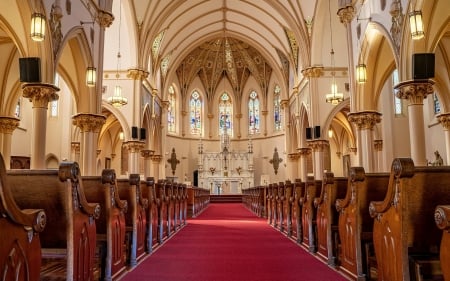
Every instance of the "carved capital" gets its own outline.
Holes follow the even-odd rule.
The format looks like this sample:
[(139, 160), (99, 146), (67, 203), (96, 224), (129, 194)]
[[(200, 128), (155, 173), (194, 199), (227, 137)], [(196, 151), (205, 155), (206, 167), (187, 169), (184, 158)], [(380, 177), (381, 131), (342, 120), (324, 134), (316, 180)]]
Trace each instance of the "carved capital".
[(327, 140), (310, 140), (312, 141), (307, 141), (309, 147), (311, 148), (313, 152), (323, 152), (325, 148), (329, 146), (329, 141)]
[(22, 86), (23, 93), (23, 97), (28, 98), (33, 104), (33, 108), (43, 108), (47, 109), (50, 101), (58, 100), (60, 98), (56, 92), (60, 90), (59, 88), (54, 85), (50, 84), (42, 83), (29, 83)]
[(306, 68), (301, 71), (304, 76), (308, 78), (316, 78), (321, 76), (324, 74), (323, 69), (323, 67), (310, 67)]
[(148, 160), (146, 159), (151, 159), (151, 156), (153, 156), (155, 151), (153, 150), (141, 150), (141, 155), (144, 159)]
[(349, 113), (348, 118), (349, 121), (355, 124), (358, 128), (359, 129), (372, 130), (373, 128), (376, 124), (381, 122), (381, 113), (374, 111), (361, 111), (363, 112), (359, 112)]
[(280, 102), (281, 109), (287, 108), (288, 103), (289, 105), (289, 100), (287, 99), (282, 99)]
[(14, 117), (4, 116), (0, 116), (0, 133), (8, 134), (12, 134), (15, 129), (19, 126), (20, 120), (20, 119)]
[(71, 145), (71, 149), (76, 153), (80, 153), (80, 142), (72, 142)]
[(267, 116), (268, 114), (268, 110), (262, 110), (261, 113), (263, 116)]
[(213, 119), (214, 118), (214, 114), (208, 113), (207, 116), (208, 119)]
[(339, 9), (337, 13), (340, 19), (340, 22), (344, 24), (345, 26), (349, 25), (355, 16), (355, 9), (352, 4), (348, 4), (348, 5)]
[(383, 140), (374, 140), (374, 147), (375, 151), (382, 151), (383, 149)]
[(160, 163), (162, 159), (162, 156), (160, 155), (153, 155), (152, 157), (151, 155), (151, 160), (155, 163)]
[(356, 154), (357, 152), (357, 148), (355, 147), (349, 147), (348, 150), (351, 154), (352, 153)]
[(106, 117), (103, 115), (87, 113), (80, 113), (78, 114), (73, 116), (72, 119), (72, 124), (80, 128), (82, 132), (93, 132), (98, 133), (102, 127), (106, 120)]
[(114, 17), (112, 13), (103, 10), (99, 10), (97, 14), (97, 21), (101, 27), (105, 28), (110, 27), (114, 20)]
[(396, 97), (401, 99), (405, 99), (409, 100), (409, 105), (423, 105), (423, 100), (430, 94), (434, 93), (433, 84), (434, 86), (434, 81), (427, 79), (421, 80), (413, 80), (402, 82), (398, 84), (394, 87)]
[(300, 154), (298, 153), (289, 153), (288, 155), (288, 159), (291, 161), (295, 161), (299, 159), (300, 158)]
[(234, 116), (238, 119), (241, 119), (243, 117), (242, 113), (239, 113)]
[(123, 143), (124, 147), (130, 152), (133, 153), (138, 153), (144, 148), (145, 144), (145, 142), (141, 141), (133, 140), (128, 141)]
[(305, 157), (309, 155), (310, 153), (311, 155), (311, 150), (312, 152), (311, 148), (307, 147), (302, 147), (304, 148), (297, 148), (298, 153), (300, 157)]
[(450, 130), (450, 113), (444, 113), (437, 116), (438, 121), (439, 121), (445, 130)]
[(127, 77), (132, 79), (135, 80), (142, 80), (147, 78), (149, 74), (150, 73), (146, 71), (141, 69), (128, 69), (127, 76)]
[[(161, 102), (163, 109), (168, 110), (170, 105), (170, 101), (164, 100), (165, 101), (161, 101)], [(184, 110), (182, 114), (183, 116), (187, 115), (187, 112), (185, 111)]]

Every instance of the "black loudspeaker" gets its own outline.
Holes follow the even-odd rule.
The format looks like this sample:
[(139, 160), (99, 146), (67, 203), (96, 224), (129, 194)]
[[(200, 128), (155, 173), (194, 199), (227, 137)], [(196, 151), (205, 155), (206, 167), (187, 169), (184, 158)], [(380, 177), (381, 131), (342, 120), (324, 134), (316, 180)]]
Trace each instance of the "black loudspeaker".
[(32, 83), (33, 82), (41, 82), (40, 59), (39, 57), (27, 57), (25, 58), (19, 58), (20, 80), (20, 82)]
[(413, 74), (412, 72), (413, 79), (426, 79), (433, 78), (435, 75), (435, 54), (433, 53), (416, 53), (418, 54), (413, 54), (412, 60), (413, 68)]
[(193, 186), (198, 187), (198, 170), (194, 170), (193, 173)]
[(314, 137), (315, 139), (319, 139), (320, 137), (320, 126), (315, 126), (314, 129)]
[(146, 129), (144, 128), (140, 128), (140, 140), (145, 140), (146, 138)]
[(137, 139), (138, 137), (138, 128), (134, 126), (130, 129), (132, 129), (131, 131), (132, 135), (132, 139)]
[(312, 138), (312, 129), (311, 127), (307, 127), (306, 130), (306, 140), (311, 140)]

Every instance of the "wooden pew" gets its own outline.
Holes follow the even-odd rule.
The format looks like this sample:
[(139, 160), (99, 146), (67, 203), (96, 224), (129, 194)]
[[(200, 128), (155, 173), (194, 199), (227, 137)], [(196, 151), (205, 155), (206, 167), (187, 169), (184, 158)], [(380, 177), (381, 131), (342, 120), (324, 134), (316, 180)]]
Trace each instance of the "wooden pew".
[(146, 252), (146, 227), (147, 223), (146, 210), (148, 207), (148, 199), (143, 198), (140, 183), (140, 174), (130, 174), (128, 179), (117, 179), (117, 186), (120, 198), (128, 202), (128, 209), (125, 214), (126, 232), (126, 249), (127, 263), (132, 267), (136, 266), (138, 261), (143, 258)]
[(434, 219), (435, 217), (435, 222), (438, 228), (442, 230), (442, 236), (440, 248), (440, 262), (444, 280), (450, 280), (450, 267), (447, 265), (450, 265), (450, 205), (438, 205), (435, 210)]
[(305, 189), (305, 184), (299, 179), (295, 179), (294, 183), (292, 195), (290, 199), (291, 205), (291, 217), (292, 227), (291, 238), (295, 240), (298, 244), (302, 242), (303, 235), (302, 230), (301, 211), (300, 198), (304, 197)]
[(365, 280), (369, 278), (370, 272), (368, 268), (368, 263), (372, 253), (368, 250), (372, 247), (373, 223), (369, 213), (369, 207), (370, 201), (382, 200), (386, 192), (389, 179), (389, 173), (365, 173), (364, 168), (360, 167), (351, 167), (349, 177), (345, 198), (336, 200), (336, 208), (339, 213), (338, 228), (341, 243), (338, 256), (339, 268), (345, 274), (355, 280)]
[(0, 154), (0, 235), (0, 269), (2, 273), (2, 280), (29, 281), (36, 281), (40, 279), (41, 256), (41, 245), (39, 237), (39, 233), (43, 231), (47, 221), (47, 217), (43, 209), (25, 209), (21, 210), (17, 205), (12, 193), (6, 174), (6, 170), (2, 155)]
[[(42, 248), (42, 258), (41, 279), (48, 280), (92, 280), (100, 275), (94, 266), (96, 246), (96, 220), (100, 215), (100, 204), (87, 202), (96, 202), (85, 197), (83, 185), (77, 163), (61, 163), (58, 170), (11, 170), (7, 172), (7, 179), (14, 197), (20, 208), (43, 208), (47, 216), (47, 224), (40, 236)], [(38, 265), (40, 261), (35, 261)]]
[(283, 230), (289, 238), (292, 234), (292, 216), (291, 218), (292, 213), (291, 211), (292, 205), (291, 200), (293, 189), (293, 185), (290, 181), (286, 181), (284, 185), (284, 194), (283, 203), (283, 219), (284, 217), (283, 223), (284, 227)]
[(267, 188), (268, 192), (267, 197), (267, 208), (268, 224), (270, 225), (274, 225), (274, 221), (276, 220), (276, 212), (274, 212), (275, 208), (274, 205), (276, 194), (275, 189), (274, 191), (274, 186), (273, 184), (269, 184)]
[(148, 208), (146, 209), (146, 213), (147, 231), (146, 229), (147, 240), (146, 250), (149, 254), (157, 247), (159, 246), (158, 231), (158, 209), (159, 199), (156, 197), (155, 182), (153, 177), (148, 177), (145, 181), (141, 181), (141, 189), (143, 197), (148, 200)]
[(187, 221), (187, 217), (188, 199), (188, 195), (187, 190), (188, 188), (186, 184), (184, 184), (182, 185), (181, 200), (181, 224), (182, 226), (186, 225)]
[[(373, 238), (378, 267), (379, 280), (416, 280), (424, 277), (425, 273), (422, 269), (426, 266), (436, 267), (435, 272), (431, 272), (435, 281), (438, 277), (442, 278), (442, 274), (439, 268), (439, 249), (442, 233), (436, 226), (433, 219), (435, 206), (450, 202), (450, 166), (432, 167), (415, 167), (411, 158), (395, 158), (392, 164), (391, 173), (387, 191), (382, 194), (386, 195), (380, 200), (370, 202), (370, 214), (374, 218), (373, 227)], [(448, 268), (449, 264), (442, 266)]]
[(338, 218), (339, 214), (335, 207), (335, 202), (337, 198), (343, 198), (347, 190), (348, 182), (348, 178), (344, 177), (334, 177), (333, 172), (325, 172), (324, 174), (320, 196), (314, 199), (314, 205), (317, 209), (316, 217), (317, 233), (317, 255), (331, 266), (335, 268), (339, 243), (338, 238)]
[(175, 230), (175, 209), (174, 190), (174, 186), (177, 184), (171, 181), (166, 181), (164, 182), (165, 188), (165, 198), (167, 206), (167, 217), (168, 223), (167, 232), (167, 236), (171, 236)]
[(314, 253), (317, 251), (316, 224), (316, 209), (314, 206), (314, 199), (320, 195), (322, 182), (321, 181), (315, 180), (314, 177), (308, 177), (305, 186), (305, 191), (302, 198), (300, 198), (301, 213), (302, 233), (303, 235), (301, 244), (307, 248), (309, 252)]
[(127, 211), (128, 205), (127, 201), (120, 199), (116, 181), (116, 177), (115, 170), (111, 169), (104, 169), (101, 176), (82, 176), (86, 197), (89, 201), (97, 201), (101, 206), (103, 211), (97, 222), (97, 241), (101, 250), (99, 256), (99, 260), (102, 269), (101, 276), (101, 280), (113, 280), (119, 278), (126, 270), (125, 238), (126, 232), (125, 214)]
[(162, 244), (164, 240), (168, 238), (169, 232), (169, 227), (168, 208), (169, 198), (166, 198), (166, 184), (164, 180), (159, 180), (156, 184), (156, 196), (158, 204), (158, 244)]

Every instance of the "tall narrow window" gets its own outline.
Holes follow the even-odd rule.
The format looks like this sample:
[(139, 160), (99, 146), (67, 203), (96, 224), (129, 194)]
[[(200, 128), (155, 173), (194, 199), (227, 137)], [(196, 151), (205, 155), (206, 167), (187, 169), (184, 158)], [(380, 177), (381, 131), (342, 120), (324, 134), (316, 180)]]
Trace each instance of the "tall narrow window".
[(232, 102), (230, 96), (225, 92), (221, 95), (219, 105), (219, 135), (223, 135), (226, 127), (227, 133), (228, 135), (232, 136)]
[[(393, 90), (394, 94), (394, 110), (395, 116), (399, 116), (403, 115), (403, 101), (395, 96), (395, 92)], [(397, 69), (393, 71), (392, 76), (392, 81), (393, 87), (399, 83), (398, 69), (397, 71)]]
[(58, 100), (53, 100), (52, 102), (51, 100), (50, 107), (50, 116), (53, 117), (57, 117), (58, 115)]
[(202, 121), (201, 118), (202, 103), (201, 101), (200, 94), (196, 91), (195, 91), (191, 94), (190, 103), (190, 126), (191, 134), (197, 135), (201, 134)]
[(174, 89), (172, 86), (169, 89), (168, 100), (169, 104), (168, 105), (168, 113), (167, 119), (168, 117), (168, 132), (175, 133), (176, 131), (176, 122), (175, 124), (176, 118), (176, 101)]
[(248, 105), (249, 117), (249, 132), (250, 134), (254, 134), (259, 133), (260, 129), (260, 104), (258, 96), (256, 92), (254, 90), (250, 93)]
[(16, 105), (15, 112), (15, 116), (16, 118), (20, 118), (21, 116), (21, 99), (19, 98)]
[(436, 93), (433, 94), (433, 98), (434, 112), (436, 116), (438, 114), (441, 113), (441, 107), (440, 102)]
[(276, 131), (277, 131), (281, 130), (282, 126), (281, 109), (281, 99), (280, 94), (281, 90), (279, 86), (277, 85), (276, 84), (274, 91), (274, 127)]

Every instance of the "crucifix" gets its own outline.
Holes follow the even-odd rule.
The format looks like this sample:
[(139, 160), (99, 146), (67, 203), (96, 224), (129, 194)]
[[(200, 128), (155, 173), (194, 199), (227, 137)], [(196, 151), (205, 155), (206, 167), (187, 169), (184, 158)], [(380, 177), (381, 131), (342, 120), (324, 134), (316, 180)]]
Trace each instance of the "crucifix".
[(273, 158), (268, 161), (273, 165), (275, 175), (276, 174), (277, 174), (279, 166), (283, 159), (279, 157), (277, 150), (277, 148), (275, 148), (274, 151)]
[(171, 164), (172, 174), (175, 175), (176, 168), (177, 164), (181, 163), (180, 162), (176, 157), (175, 148), (172, 148), (172, 150), (171, 157), (166, 161)]

